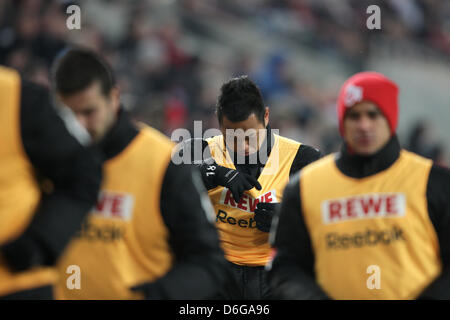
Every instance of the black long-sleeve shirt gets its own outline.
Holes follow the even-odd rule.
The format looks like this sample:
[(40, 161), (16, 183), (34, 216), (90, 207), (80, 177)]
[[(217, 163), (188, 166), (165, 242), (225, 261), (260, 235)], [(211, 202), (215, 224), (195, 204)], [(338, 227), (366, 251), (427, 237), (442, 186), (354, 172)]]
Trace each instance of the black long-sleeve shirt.
[[(177, 165), (170, 162), (164, 175), (160, 197), (160, 207), (163, 220), (169, 232), (169, 243), (174, 255), (174, 264), (167, 274), (152, 284), (154, 291), (152, 297), (158, 299), (199, 299), (204, 299), (215, 295), (217, 289), (224, 280), (223, 268), (225, 264), (225, 259), (219, 243), (218, 235), (213, 223), (214, 217), (209, 220), (207, 215), (211, 213), (208, 208), (209, 200), (202, 185), (200, 176), (196, 169), (186, 165)], [(99, 145), (106, 160), (113, 158), (125, 149), (140, 132), (131, 121), (127, 113), (121, 109), (115, 125)], [(190, 192), (179, 192), (180, 188)]]
[[(303, 218), (300, 194), (300, 181), (298, 175), (290, 181), (285, 190), (284, 199), (278, 218), (278, 223), (273, 244), (277, 251), (269, 273), (269, 280), (276, 296), (283, 299), (324, 299), (328, 298), (316, 281), (314, 270), (314, 255), (308, 231)], [(450, 179), (450, 170), (433, 165), (428, 178), (426, 195), (429, 215), (438, 237), (443, 268), (441, 276), (434, 281), (419, 297), (429, 299), (450, 299), (450, 232)], [(382, 150), (370, 157), (365, 157), (348, 154), (345, 144), (336, 159), (336, 165), (343, 174), (355, 178), (363, 178), (380, 172), (388, 168), (398, 159), (400, 152), (400, 146), (395, 135)]]
[(71, 237), (79, 228), (86, 214), (95, 204), (101, 181), (101, 161), (94, 149), (84, 147), (68, 130), (65, 124), (51, 104), (51, 100), (48, 91), (41, 87), (23, 80), (21, 84), (20, 107), (20, 129), (22, 143), (25, 151), (36, 172), (37, 179), (43, 178), (51, 180), (54, 190), (49, 194), (42, 194), (41, 201), (32, 221), (22, 235), (13, 241), (2, 246), (1, 250), (8, 264), (12, 270), (23, 271), (35, 265), (53, 265), (69, 241)]

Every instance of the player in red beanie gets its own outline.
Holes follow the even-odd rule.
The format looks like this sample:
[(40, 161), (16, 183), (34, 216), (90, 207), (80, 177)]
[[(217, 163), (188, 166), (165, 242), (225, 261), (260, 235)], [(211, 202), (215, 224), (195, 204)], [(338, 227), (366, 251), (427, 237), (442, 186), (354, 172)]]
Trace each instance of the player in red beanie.
[(398, 88), (396, 84), (381, 74), (374, 72), (361, 72), (348, 79), (341, 88), (338, 99), (337, 110), (340, 133), (349, 146), (349, 151), (353, 151), (358, 154), (366, 155), (371, 154), (380, 149), (396, 131), (398, 120)]
[(269, 281), (274, 295), (279, 298), (300, 299), (450, 299), (450, 201), (450, 171), (434, 164), (429, 160), (400, 148), (396, 133), (398, 117), (398, 88), (393, 82), (381, 74), (373, 72), (362, 72), (351, 77), (344, 84), (340, 92), (337, 105), (340, 133), (344, 141), (343, 147), (339, 153), (329, 155), (303, 168), (298, 176), (292, 177), (285, 191), (276, 229), (271, 237), (275, 252), (269, 275)]

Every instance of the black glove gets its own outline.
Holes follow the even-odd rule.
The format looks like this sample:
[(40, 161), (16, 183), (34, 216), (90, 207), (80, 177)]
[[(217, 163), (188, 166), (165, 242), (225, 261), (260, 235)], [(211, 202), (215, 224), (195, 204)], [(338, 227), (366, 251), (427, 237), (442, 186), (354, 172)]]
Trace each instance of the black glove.
[(143, 283), (135, 286), (131, 288), (131, 291), (138, 293), (142, 293), (144, 296), (145, 300), (166, 300), (167, 298), (158, 282), (146, 282), (148, 283)]
[(270, 232), (270, 230), (272, 219), (276, 212), (279, 208), (281, 204), (279, 203), (265, 203), (261, 202), (259, 203), (258, 203), (254, 212), (255, 213), (254, 218), (256, 223), (256, 227), (261, 231), (266, 232)]
[(255, 178), (248, 174), (240, 172), (236, 170), (220, 166), (214, 163), (215, 164), (206, 165), (203, 167), (207, 170), (201, 173), (204, 174), (208, 177), (212, 178), (215, 184), (226, 187), (232, 192), (233, 198), (238, 203), (242, 194), (245, 190), (249, 190), (255, 187), (257, 190), (261, 190), (261, 186), (259, 182)]
[(45, 263), (49, 260), (45, 258), (45, 252), (38, 245), (36, 241), (30, 237), (28, 233), (13, 241), (6, 244), (0, 247), (0, 254), (2, 254), (7, 264), (11, 271), (19, 272), (24, 271), (31, 268), (35, 266), (44, 265), (49, 265), (49, 263)]

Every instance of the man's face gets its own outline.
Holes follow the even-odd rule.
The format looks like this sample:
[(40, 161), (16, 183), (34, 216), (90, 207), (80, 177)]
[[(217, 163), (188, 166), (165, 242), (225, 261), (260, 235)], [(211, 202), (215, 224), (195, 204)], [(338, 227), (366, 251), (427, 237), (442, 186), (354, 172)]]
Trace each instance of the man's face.
[(266, 107), (263, 124), (253, 112), (245, 121), (235, 122), (231, 122), (224, 114), (222, 117), (222, 123), (220, 128), (225, 139), (227, 145), (234, 153), (247, 156), (258, 151), (266, 136), (266, 132), (265, 127), (267, 126), (269, 119), (269, 109)]
[(344, 139), (353, 151), (357, 154), (366, 156), (371, 155), (379, 151), (389, 140), (391, 136), (390, 128), (387, 120), (381, 112), (379, 108), (373, 103), (364, 101), (355, 105), (345, 113), (343, 127), (344, 125)]
[(103, 138), (104, 136), (113, 125), (116, 119), (117, 112), (119, 108), (119, 94), (117, 88), (113, 88), (110, 93), (106, 96), (102, 93), (100, 83), (96, 80), (87, 88), (79, 92), (68, 95), (58, 95), (58, 98), (73, 111), (78, 120), (87, 130), (93, 139), (93, 140), (97, 142)]

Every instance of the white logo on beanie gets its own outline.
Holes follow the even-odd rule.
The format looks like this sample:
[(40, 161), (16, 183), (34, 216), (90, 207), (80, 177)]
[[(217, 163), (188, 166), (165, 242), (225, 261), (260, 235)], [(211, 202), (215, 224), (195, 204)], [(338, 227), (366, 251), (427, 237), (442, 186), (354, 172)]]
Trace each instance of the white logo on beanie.
[(350, 107), (354, 105), (355, 103), (360, 102), (362, 101), (363, 97), (363, 89), (364, 88), (353, 85), (349, 85), (346, 89), (344, 100), (344, 103), (346, 107)]

